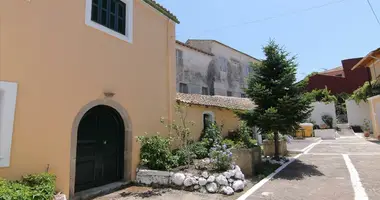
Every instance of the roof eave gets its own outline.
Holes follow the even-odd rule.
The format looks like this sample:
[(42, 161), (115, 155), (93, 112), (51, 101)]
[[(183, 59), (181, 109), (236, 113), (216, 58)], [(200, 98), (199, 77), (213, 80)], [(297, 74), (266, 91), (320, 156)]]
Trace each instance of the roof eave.
[(369, 62), (371, 62), (374, 58), (377, 55), (374, 55), (380, 53), (380, 48), (377, 49), (373, 51), (372, 51), (368, 54), (355, 65), (351, 70), (353, 70), (360, 67), (367, 67), (365, 66), (370, 67), (368, 66), (367, 66)]
[(180, 22), (176, 16), (168, 10), (158, 3), (156, 1), (152, 0), (142, 0), (146, 3), (164, 15), (173, 21), (178, 24), (180, 24)]

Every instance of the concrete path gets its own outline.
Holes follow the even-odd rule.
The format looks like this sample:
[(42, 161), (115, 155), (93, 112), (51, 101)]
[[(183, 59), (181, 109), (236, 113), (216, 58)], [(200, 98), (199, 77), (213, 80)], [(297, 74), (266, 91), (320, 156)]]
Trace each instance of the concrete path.
[(295, 139), (288, 143), (287, 144), (287, 149), (289, 153), (293, 154), (298, 153), (302, 153), (307, 150), (310, 146), (311, 145), (316, 142), (320, 140), (319, 138), (306, 138), (304, 139)]
[(245, 199), (250, 200), (319, 200), (325, 199), (328, 200), (380, 200), (380, 174), (378, 171), (380, 168), (380, 143), (371, 142), (359, 137), (345, 134), (345, 136), (335, 140), (323, 140), (311, 147), (271, 179), (267, 181), (260, 187), (254, 187), (238, 199), (241, 200)]

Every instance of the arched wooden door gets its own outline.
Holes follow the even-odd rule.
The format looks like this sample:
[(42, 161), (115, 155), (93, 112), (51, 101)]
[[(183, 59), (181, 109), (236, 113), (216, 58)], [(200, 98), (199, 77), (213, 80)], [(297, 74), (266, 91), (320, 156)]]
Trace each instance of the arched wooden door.
[(123, 178), (124, 154), (124, 125), (121, 116), (116, 110), (111, 107), (103, 105), (99, 105), (90, 109), (83, 117), (79, 123), (77, 143), (76, 166), (75, 187), (75, 192), (77, 192), (99, 186), (107, 184), (121, 180)]

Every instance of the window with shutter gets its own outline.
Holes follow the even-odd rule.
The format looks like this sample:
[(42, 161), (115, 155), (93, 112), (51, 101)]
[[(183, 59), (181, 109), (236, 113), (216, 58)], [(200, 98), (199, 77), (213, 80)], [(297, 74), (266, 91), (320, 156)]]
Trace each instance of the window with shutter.
[(86, 24), (90, 26), (105, 32), (118, 38), (132, 43), (132, 28), (133, 6), (133, 0), (86, 0)]

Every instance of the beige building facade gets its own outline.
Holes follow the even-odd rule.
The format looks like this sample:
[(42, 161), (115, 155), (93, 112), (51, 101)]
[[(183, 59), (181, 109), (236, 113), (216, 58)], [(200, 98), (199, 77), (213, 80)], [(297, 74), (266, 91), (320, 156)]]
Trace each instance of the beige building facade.
[[(377, 49), (370, 52), (351, 69), (354, 69), (360, 67), (367, 67), (370, 69), (371, 75), (371, 80), (373, 81), (377, 81), (377, 83), (380, 79), (380, 48)], [(373, 133), (376, 138), (380, 139), (380, 95), (377, 95), (372, 97), (368, 98), (370, 115)]]
[(255, 108), (254, 104), (251, 100), (247, 98), (233, 97), (221, 96), (215, 95), (215, 96), (195, 94), (189, 94), (177, 93), (176, 99), (177, 103), (187, 104), (185, 112), (188, 120), (194, 122), (194, 126), (190, 127), (192, 133), (190, 137), (192, 140), (197, 141), (200, 139), (201, 134), (205, 128), (207, 121), (215, 122), (218, 126), (222, 128), (221, 133), (223, 137), (228, 136), (228, 132), (235, 131), (239, 128), (240, 121), (239, 117), (234, 112), (238, 110), (240, 111), (251, 110)]
[(160, 123), (160, 117), (172, 118), (176, 92), (175, 55), (175, 23), (179, 21), (169, 11), (150, 0), (130, 0), (108, 1), (107, 5), (97, 0), (57, 1), (47, 0), (9, 0), (0, 2), (0, 106), (9, 109), (0, 109), (0, 139), (2, 147), (0, 153), (0, 177), (17, 181), (22, 175), (49, 171), (57, 176), (56, 189), (71, 197), (77, 192), (116, 181), (129, 181), (135, 179), (135, 172), (139, 162), (139, 146), (134, 137), (146, 133), (154, 133), (159, 131), (165, 134), (166, 130)]

